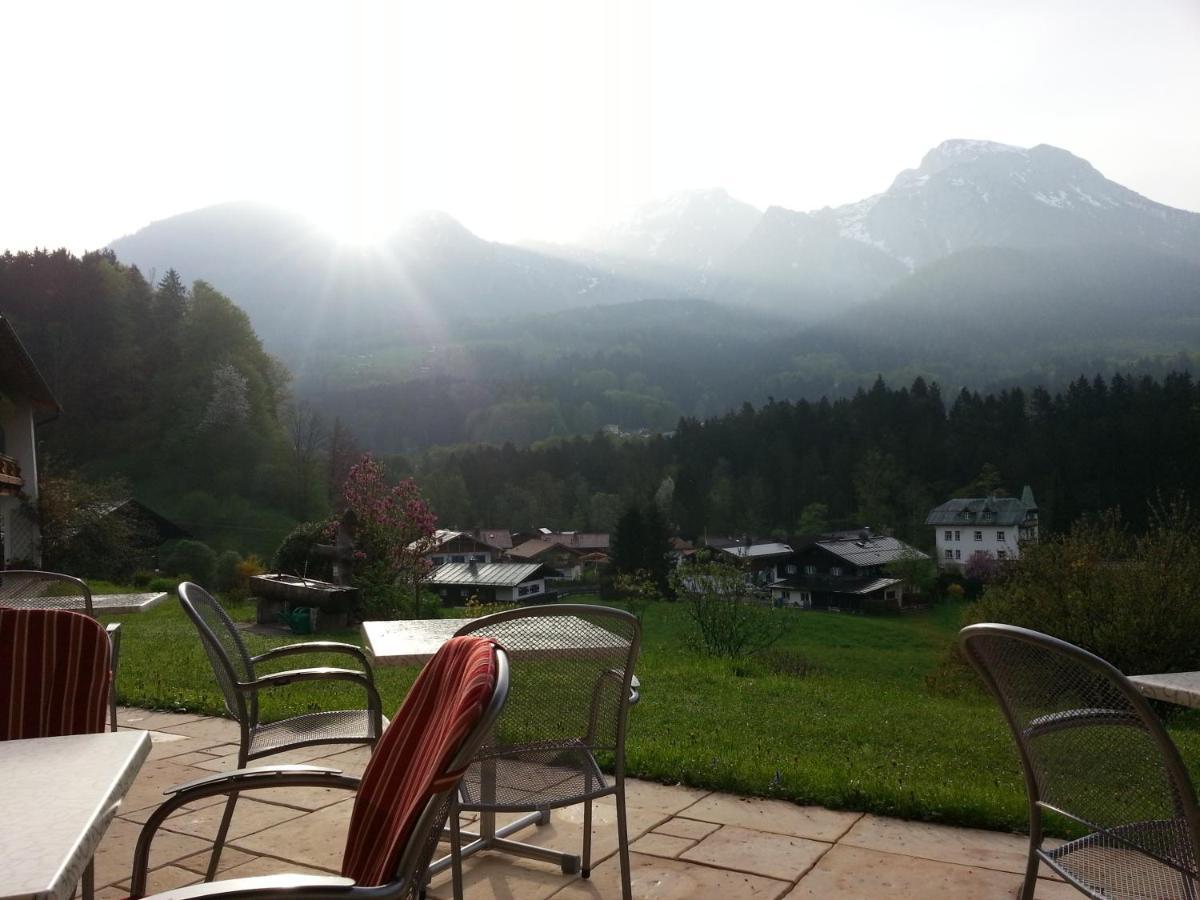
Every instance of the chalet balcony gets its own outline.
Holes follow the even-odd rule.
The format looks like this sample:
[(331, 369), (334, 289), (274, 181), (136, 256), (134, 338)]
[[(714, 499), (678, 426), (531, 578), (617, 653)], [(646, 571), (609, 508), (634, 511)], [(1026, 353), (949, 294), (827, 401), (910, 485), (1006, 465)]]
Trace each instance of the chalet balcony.
[(15, 458), (0, 453), (0, 494), (15, 494), (23, 488), (24, 484), (19, 463)]

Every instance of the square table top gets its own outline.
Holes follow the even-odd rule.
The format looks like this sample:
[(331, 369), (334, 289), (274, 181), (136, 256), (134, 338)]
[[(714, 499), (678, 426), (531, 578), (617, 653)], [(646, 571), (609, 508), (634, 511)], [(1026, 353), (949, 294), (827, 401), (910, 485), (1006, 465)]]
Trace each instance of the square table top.
[[(426, 663), (461, 627), (478, 620), (469, 618), (382, 621), (367, 621), (362, 623), (362, 632), (369, 651), (378, 665), (420, 665)], [(544, 618), (530, 618), (527, 627), (535, 633), (539, 630), (544, 633), (538, 635), (539, 649), (526, 651), (521, 655), (542, 658), (570, 656), (589, 651), (606, 652), (627, 650), (627, 642), (605, 629), (586, 620), (576, 620), (568, 630), (563, 628), (562, 616), (551, 616)]]
[(4, 780), (0, 801), (0, 900), (46, 900), (70, 897), (122, 799), (131, 786), (152, 745), (148, 731), (127, 731), (22, 740), (0, 741), (0, 769)]
[(1200, 706), (1200, 672), (1183, 672), (1179, 673), (1152, 674), (1129, 677), (1142, 695), (1150, 698), (1195, 708)]

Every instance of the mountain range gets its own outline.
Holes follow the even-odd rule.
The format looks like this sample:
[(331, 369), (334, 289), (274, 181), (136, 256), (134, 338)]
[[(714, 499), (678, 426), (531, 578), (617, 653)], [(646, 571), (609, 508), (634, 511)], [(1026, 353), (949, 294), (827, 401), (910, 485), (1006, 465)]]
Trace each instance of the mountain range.
[[(929, 151), (916, 168), (901, 171), (884, 192), (834, 208), (803, 212), (776, 206), (761, 210), (718, 189), (684, 192), (653, 203), (573, 244), (504, 244), (482, 240), (444, 212), (417, 216), (378, 247), (353, 250), (337, 244), (297, 216), (259, 205), (231, 204), (193, 211), (152, 224), (109, 245), (119, 259), (160, 275), (170, 266), (186, 279), (206, 279), (245, 309), (266, 346), (296, 370), (302, 383), (381, 385), (428, 377), (477, 377), (483, 358), (514, 379), (539, 377), (539, 359), (606, 349), (588, 341), (618, 341), (644, 355), (671, 338), (661, 322), (687, 319), (710, 302), (735, 311), (748, 332), (737, 337), (747, 349), (769, 340), (780, 371), (763, 370), (763, 359), (753, 360), (756, 382), (739, 372), (739, 388), (760, 396), (772, 384), (785, 397), (800, 356), (820, 357), (851, 379), (872, 372), (931, 373), (955, 384), (1015, 377), (1033, 370), (1066, 347), (1098, 365), (1114, 367), (1130, 360), (1194, 350), (1200, 342), (1200, 215), (1158, 203), (1106, 178), (1085, 160), (1053, 146), (1018, 147), (981, 140), (948, 140)], [(674, 351), (703, 363), (711, 342), (729, 336), (728, 315), (711, 313), (680, 335)], [(648, 302), (680, 304), (647, 330)], [(803, 380), (799, 391), (842, 382)], [(592, 308), (611, 308), (604, 315), (582, 314)]]

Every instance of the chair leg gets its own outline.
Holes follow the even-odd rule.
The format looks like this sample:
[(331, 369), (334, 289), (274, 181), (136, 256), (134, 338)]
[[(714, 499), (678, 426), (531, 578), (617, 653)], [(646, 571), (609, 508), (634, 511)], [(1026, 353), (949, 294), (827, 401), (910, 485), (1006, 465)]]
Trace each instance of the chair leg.
[(623, 777), (617, 777), (616, 806), (618, 833), (618, 849), (621, 869), (622, 889), (623, 900), (632, 900), (631, 876), (624, 782)]
[(592, 822), (592, 799), (587, 799), (584, 803), (583, 836), (583, 842), (581, 858), (581, 877), (587, 880), (590, 876), (590, 865)]
[(1019, 895), (1019, 900), (1033, 900), (1036, 887), (1040, 861), (1037, 851), (1040, 847), (1042, 840), (1040, 817), (1032, 817), (1030, 828), (1030, 846), (1025, 879)]
[(452, 801), (449, 815), (452, 880), (452, 890), (454, 900), (463, 900), (463, 882), (461, 840), (460, 811), (457, 796)]
[(216, 875), (221, 855), (233, 815), (238, 795), (237, 793), (231, 793), (228, 798), (218, 831), (214, 841), (214, 846), (205, 878), (206, 883), (213, 881)]
[(93, 900), (95, 891), (94, 886), (95, 875), (94, 856), (88, 863), (83, 873), (81, 888), (81, 894), (82, 900)]
[(118, 732), (117, 711), (117, 701), (115, 683), (110, 688), (110, 722), (112, 732)]

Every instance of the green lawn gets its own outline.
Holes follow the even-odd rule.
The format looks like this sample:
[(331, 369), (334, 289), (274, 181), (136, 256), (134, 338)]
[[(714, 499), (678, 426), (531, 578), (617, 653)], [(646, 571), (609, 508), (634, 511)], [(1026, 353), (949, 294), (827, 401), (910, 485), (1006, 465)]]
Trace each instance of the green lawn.
[[(936, 673), (958, 626), (958, 610), (950, 606), (904, 617), (869, 617), (797, 611), (790, 634), (776, 647), (802, 655), (813, 667), (806, 676), (775, 675), (760, 663), (739, 664), (701, 657), (687, 648), (685, 610), (681, 605), (660, 603), (647, 610), (639, 675), (643, 686), (641, 703), (633, 709), (627, 752), (629, 774), (651, 779), (898, 816), (993, 828), (1022, 829), (1027, 817), (1017, 758), (999, 714), (990, 700), (970, 684), (956, 692), (930, 690), (926, 678)], [(121, 617), (124, 631), (119, 693), (125, 704), (221, 714), (224, 707), (195, 633), (177, 605), (170, 602), (148, 613)], [(264, 716), (269, 719), (323, 706), (357, 702), (353, 686), (315, 685), (284, 688), (264, 695)], [(1187, 761), (1200, 763), (1200, 714), (1185, 713), (1173, 716), (1170, 727)], [(412, 669), (382, 668), (376, 671), (386, 713), (396, 709), (416, 672)], [(248, 635), (251, 653), (289, 640)], [(252, 620), (250, 604), (232, 604), (229, 609), (235, 620)], [(360, 643), (357, 629), (328, 637)], [(277, 668), (310, 664), (292, 657)], [(344, 664), (344, 659), (328, 658), (311, 664)]]

